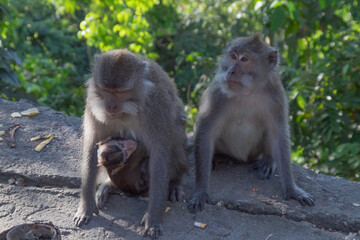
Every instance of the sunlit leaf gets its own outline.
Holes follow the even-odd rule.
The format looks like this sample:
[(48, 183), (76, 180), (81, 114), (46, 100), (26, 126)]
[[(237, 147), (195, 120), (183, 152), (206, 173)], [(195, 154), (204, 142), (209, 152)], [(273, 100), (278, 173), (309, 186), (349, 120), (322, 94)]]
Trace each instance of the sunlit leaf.
[(305, 109), (306, 103), (305, 99), (304, 98), (301, 94), (298, 94), (297, 97), (296, 96), (298, 106), (302, 109)]

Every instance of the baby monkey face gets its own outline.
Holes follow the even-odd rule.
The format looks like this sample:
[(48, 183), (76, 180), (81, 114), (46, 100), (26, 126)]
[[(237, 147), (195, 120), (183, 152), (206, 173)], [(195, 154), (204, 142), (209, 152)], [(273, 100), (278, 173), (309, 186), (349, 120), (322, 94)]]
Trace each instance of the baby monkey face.
[(137, 144), (134, 140), (130, 139), (123, 139), (119, 138), (115, 139), (111, 138), (109, 138), (105, 140), (98, 143), (97, 142), (98, 148), (98, 165), (96, 166), (102, 166), (100, 165), (108, 166), (121, 164), (125, 162), (137, 148)]

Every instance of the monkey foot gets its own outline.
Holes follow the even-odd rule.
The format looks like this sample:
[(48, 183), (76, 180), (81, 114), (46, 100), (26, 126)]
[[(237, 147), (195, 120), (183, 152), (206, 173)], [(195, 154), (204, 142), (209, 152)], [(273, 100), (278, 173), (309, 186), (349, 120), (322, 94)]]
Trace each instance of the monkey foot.
[(181, 186), (169, 186), (169, 193), (168, 197), (169, 201), (174, 202), (179, 201), (177, 202), (182, 202), (183, 198), (183, 192)]
[(109, 193), (112, 189), (111, 185), (105, 184), (101, 184), (100, 186), (99, 184), (98, 190), (96, 192), (96, 198), (95, 196), (96, 201), (96, 205), (98, 209), (102, 209), (104, 207), (106, 200), (107, 202), (108, 195)]
[(99, 212), (94, 202), (93, 207), (84, 207), (80, 205), (73, 219), (73, 222), (74, 220), (76, 226), (80, 227), (84, 224), (86, 225), (90, 220), (94, 212), (97, 216)]
[(163, 232), (162, 227), (160, 223), (156, 224), (154, 224), (150, 223), (149, 216), (149, 215), (150, 214), (146, 213), (143, 218), (140, 224), (141, 225), (145, 227), (145, 230), (143, 234), (144, 237), (150, 237), (151, 239), (155, 239), (159, 238), (162, 234)]
[(253, 169), (256, 173), (257, 177), (260, 179), (268, 179), (273, 175), (274, 171), (273, 163), (270, 160), (266, 159), (259, 159), (254, 165)]
[(209, 195), (206, 192), (202, 191), (197, 191), (189, 202), (187, 207), (190, 213), (197, 213), (198, 211), (202, 211), (204, 208), (205, 203), (209, 203), (210, 199)]
[(300, 204), (304, 206), (304, 205), (313, 206), (315, 205), (315, 201), (313, 197), (309, 194), (300, 188), (298, 187), (293, 188), (295, 189), (287, 190), (285, 193), (285, 200), (294, 199), (300, 202)]

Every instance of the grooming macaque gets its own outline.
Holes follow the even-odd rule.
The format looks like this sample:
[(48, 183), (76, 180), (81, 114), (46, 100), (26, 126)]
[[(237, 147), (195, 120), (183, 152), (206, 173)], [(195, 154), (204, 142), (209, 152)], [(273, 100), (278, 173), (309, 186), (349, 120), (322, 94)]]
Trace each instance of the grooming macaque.
[(109, 138), (98, 143), (98, 166), (104, 166), (110, 179), (111, 180), (99, 186), (99, 190), (97, 193), (98, 197), (103, 197), (97, 200), (96, 198), (98, 207), (101, 208), (105, 201), (107, 196), (102, 196), (103, 187), (109, 187), (111, 189), (113, 186), (126, 193), (132, 195), (140, 195), (144, 193), (148, 190), (149, 186), (148, 155), (147, 157), (145, 149), (142, 144), (138, 145), (134, 140), (130, 139), (117, 138), (118, 139)]
[(290, 139), (288, 119), (288, 105), (284, 89), (282, 85), (278, 71), (279, 57), (277, 50), (262, 41), (259, 36), (236, 38), (226, 48), (213, 81), (203, 95), (196, 124), (195, 139), (196, 179), (196, 187), (195, 192), (188, 205), (189, 211), (195, 213), (204, 208), (204, 203), (209, 201), (208, 191), (212, 157), (214, 152), (226, 154), (240, 161), (256, 161), (255, 168), (258, 177), (262, 179), (268, 178), (274, 173), (275, 161), (278, 168), (284, 193), (286, 199), (296, 199), (303, 205), (314, 206), (314, 198), (296, 185), (291, 172), (290, 149)]
[(144, 234), (153, 237), (157, 237), (162, 234), (161, 220), (165, 207), (166, 200), (169, 195), (171, 201), (182, 201), (181, 179), (183, 174), (187, 169), (187, 161), (185, 153), (186, 136), (185, 131), (185, 115), (181, 101), (178, 97), (176, 88), (170, 79), (156, 62), (124, 50), (113, 50), (100, 55), (95, 60), (92, 78), (87, 82), (87, 95), (84, 116), (82, 179), (80, 203), (74, 218), (75, 223), (78, 227), (88, 222), (94, 213), (98, 213), (95, 198), (96, 177), (98, 172), (97, 161), (97, 148), (96, 143), (108, 137), (117, 138), (123, 130), (126, 138), (134, 137), (139, 142), (143, 143), (146, 150), (149, 154), (149, 161), (148, 166), (150, 178), (149, 187), (149, 199), (148, 208), (142, 220), (145, 230)]

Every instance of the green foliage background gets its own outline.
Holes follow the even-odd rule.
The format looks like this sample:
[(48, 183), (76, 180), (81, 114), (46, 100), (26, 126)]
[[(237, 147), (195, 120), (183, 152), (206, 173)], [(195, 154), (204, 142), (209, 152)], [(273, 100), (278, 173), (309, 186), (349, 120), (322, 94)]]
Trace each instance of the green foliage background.
[(360, 157), (360, 60), (360, 4), (358, 0), (352, 1), (318, 0), (268, 1), (250, 0), (240, 1), (218, 0), (47, 0), (0, 0), (0, 92), (4, 98), (15, 99), (25, 97), (75, 116), (81, 116), (83, 109), (83, 84), (90, 74), (92, 57), (96, 53), (116, 48), (127, 48), (156, 60), (174, 80), (184, 101), (188, 119), (188, 131), (192, 130), (201, 94), (213, 77), (217, 63), (223, 49), (232, 38), (261, 32), (264, 38), (282, 53), (281, 75), (289, 98), (292, 136), (292, 160), (320, 172), (359, 181)]

